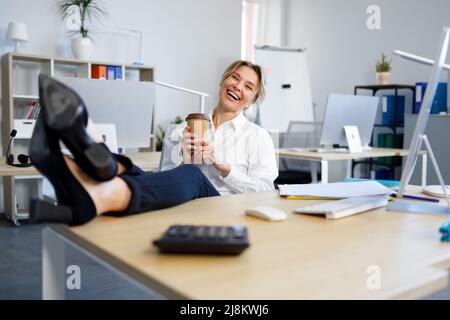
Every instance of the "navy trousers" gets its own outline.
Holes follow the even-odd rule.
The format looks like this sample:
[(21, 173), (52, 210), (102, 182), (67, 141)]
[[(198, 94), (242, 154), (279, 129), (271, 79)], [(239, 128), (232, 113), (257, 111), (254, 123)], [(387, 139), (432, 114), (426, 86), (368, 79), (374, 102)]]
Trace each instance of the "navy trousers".
[(125, 212), (115, 213), (107, 213), (111, 215), (125, 215), (166, 208), (178, 205), (193, 199), (220, 195), (219, 193), (206, 176), (202, 173), (200, 169), (193, 165), (183, 165), (171, 170), (153, 173), (146, 173), (141, 169), (133, 164), (130, 159), (122, 155), (116, 155), (117, 160), (125, 166), (126, 170), (123, 174), (119, 175), (127, 184), (132, 192), (132, 197), (128, 208)]

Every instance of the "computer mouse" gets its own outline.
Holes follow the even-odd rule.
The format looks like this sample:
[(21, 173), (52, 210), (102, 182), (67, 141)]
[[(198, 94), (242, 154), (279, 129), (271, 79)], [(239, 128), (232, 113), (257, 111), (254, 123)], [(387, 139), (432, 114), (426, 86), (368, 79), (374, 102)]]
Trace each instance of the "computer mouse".
[(253, 207), (248, 209), (245, 211), (247, 215), (262, 219), (268, 221), (281, 221), (287, 219), (287, 214), (283, 211), (279, 209), (271, 207), (265, 206), (256, 206), (258, 207)]

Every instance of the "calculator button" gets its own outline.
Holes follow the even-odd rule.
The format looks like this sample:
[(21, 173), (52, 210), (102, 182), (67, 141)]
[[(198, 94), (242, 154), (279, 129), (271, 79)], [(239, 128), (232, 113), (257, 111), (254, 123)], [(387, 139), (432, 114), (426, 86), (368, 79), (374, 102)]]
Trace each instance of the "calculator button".
[(226, 239), (228, 232), (228, 228), (226, 227), (220, 227), (219, 231), (219, 235), (218, 236), (220, 240), (222, 240)]
[(167, 233), (169, 237), (174, 237), (178, 235), (178, 226), (173, 226), (171, 227), (170, 227)]
[(239, 225), (235, 225), (232, 227), (233, 233), (233, 237), (239, 239), (241, 239), (245, 237), (245, 233), (246, 229), (244, 226)]
[(199, 226), (198, 228), (197, 226), (194, 232), (194, 237), (197, 239), (202, 239), (205, 235), (205, 227), (203, 226)]
[(182, 227), (181, 228), (181, 229), (180, 233), (182, 237), (188, 237), (191, 229), (191, 226), (184, 226)]
[(217, 227), (208, 227), (207, 230), (207, 235), (208, 239), (213, 239), (215, 238), (216, 228)]

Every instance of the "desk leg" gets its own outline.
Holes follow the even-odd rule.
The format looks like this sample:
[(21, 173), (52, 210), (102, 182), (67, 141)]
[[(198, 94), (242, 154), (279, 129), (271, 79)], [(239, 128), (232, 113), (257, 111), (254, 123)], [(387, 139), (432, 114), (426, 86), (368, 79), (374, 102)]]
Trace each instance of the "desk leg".
[(47, 227), (43, 231), (42, 274), (42, 298), (45, 300), (61, 300), (65, 298), (65, 245), (64, 240), (60, 237), (52, 230)]
[(422, 156), (422, 187), (426, 186), (427, 174), (427, 153), (423, 153)]
[(352, 160), (347, 160), (347, 167), (346, 174), (346, 178), (352, 178)]
[(322, 160), (321, 163), (321, 177), (322, 183), (328, 183), (328, 161)]

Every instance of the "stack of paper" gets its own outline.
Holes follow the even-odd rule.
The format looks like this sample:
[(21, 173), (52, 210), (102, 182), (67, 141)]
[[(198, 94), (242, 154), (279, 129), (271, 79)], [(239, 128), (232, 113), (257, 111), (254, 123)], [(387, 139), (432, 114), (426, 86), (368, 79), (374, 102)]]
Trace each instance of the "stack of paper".
[(283, 185), (279, 185), (280, 196), (310, 197), (327, 198), (344, 198), (368, 196), (375, 196), (390, 195), (394, 193), (394, 191), (375, 181), (364, 181), (362, 182), (345, 182), (322, 184), (303, 184)]

